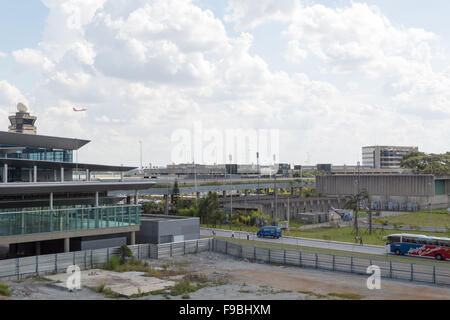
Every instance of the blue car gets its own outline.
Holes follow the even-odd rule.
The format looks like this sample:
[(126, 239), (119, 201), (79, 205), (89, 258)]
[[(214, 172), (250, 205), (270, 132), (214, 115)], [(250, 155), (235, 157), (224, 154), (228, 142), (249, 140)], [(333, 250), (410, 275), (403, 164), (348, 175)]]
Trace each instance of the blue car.
[(263, 226), (257, 233), (257, 235), (259, 238), (264, 237), (280, 238), (282, 234), (281, 228), (280, 228), (276, 226)]

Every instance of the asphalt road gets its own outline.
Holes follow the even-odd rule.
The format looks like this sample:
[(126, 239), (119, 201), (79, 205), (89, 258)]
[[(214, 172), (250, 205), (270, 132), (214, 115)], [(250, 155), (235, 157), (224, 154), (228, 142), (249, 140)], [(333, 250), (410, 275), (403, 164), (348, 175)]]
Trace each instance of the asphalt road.
[[(250, 234), (250, 240), (255, 240), (265, 242), (270, 242), (280, 244), (285, 244), (294, 245), (317, 248), (327, 249), (370, 254), (377, 255), (386, 255), (385, 248), (381, 246), (365, 245), (337, 242), (318, 240), (304, 238), (282, 237), (278, 239), (266, 238), (259, 238), (254, 234)], [(216, 230), (216, 236), (221, 237), (231, 237), (232, 231), (226, 231)], [(201, 228), (200, 232), (201, 236), (212, 236), (212, 229), (206, 228)], [(246, 239), (246, 232), (233, 231), (236, 239)]]

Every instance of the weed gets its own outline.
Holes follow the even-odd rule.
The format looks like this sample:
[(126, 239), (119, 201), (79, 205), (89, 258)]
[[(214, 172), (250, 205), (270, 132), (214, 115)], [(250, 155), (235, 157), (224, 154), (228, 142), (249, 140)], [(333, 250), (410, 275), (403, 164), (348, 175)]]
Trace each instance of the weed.
[(192, 285), (189, 280), (189, 279), (185, 277), (184, 279), (178, 281), (171, 289), (170, 293), (172, 296), (176, 296), (188, 293), (194, 292), (206, 286), (206, 285), (203, 284), (199, 285)]
[(182, 297), (182, 299), (190, 299), (190, 295), (188, 294), (184, 294)]
[(297, 291), (300, 293), (308, 295), (317, 297), (318, 298), (329, 298), (325, 295), (319, 294), (314, 292), (308, 291)]
[(345, 299), (359, 300), (363, 297), (357, 294), (343, 293), (328, 293), (328, 297), (329, 296), (337, 297)]
[(11, 290), (10, 292), (9, 287), (8, 285), (0, 284), (0, 295), (5, 296), (9, 296), (7, 297), (11, 296)]

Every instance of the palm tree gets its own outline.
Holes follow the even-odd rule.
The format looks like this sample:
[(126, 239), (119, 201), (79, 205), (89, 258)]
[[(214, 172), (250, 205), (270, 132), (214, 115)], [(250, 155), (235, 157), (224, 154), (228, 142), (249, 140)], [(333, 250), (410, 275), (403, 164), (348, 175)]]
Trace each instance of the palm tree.
[(354, 227), (356, 235), (357, 237), (358, 235), (358, 215), (359, 207), (362, 202), (362, 201), (367, 200), (369, 199), (369, 195), (367, 191), (368, 190), (363, 189), (362, 191), (353, 195), (349, 195), (345, 197), (345, 209), (351, 209), (355, 212), (354, 221)]

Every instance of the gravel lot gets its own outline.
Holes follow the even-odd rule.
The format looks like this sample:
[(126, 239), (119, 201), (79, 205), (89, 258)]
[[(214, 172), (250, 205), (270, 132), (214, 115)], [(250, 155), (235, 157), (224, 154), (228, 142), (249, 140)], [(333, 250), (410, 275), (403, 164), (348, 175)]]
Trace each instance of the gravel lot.
[[(216, 299), (237, 300), (253, 299), (258, 300), (267, 300), (341, 299), (327, 295), (332, 293), (357, 295), (363, 299), (450, 299), (450, 288), (429, 285), (382, 279), (380, 290), (369, 290), (366, 286), (367, 277), (340, 273), (256, 263), (239, 260), (219, 254), (210, 252), (205, 252), (198, 254), (194, 254), (160, 260), (147, 260), (151, 264), (157, 266), (168, 265), (170, 269), (182, 272), (184, 274), (171, 278), (175, 280), (187, 275), (202, 277), (207, 280), (205, 287), (185, 295), (184, 299), (218, 300)], [(59, 288), (50, 281), (35, 278), (23, 280), (19, 282), (11, 280), (0, 282), (11, 286), (12, 296), (7, 299), (43, 299), (47, 300), (82, 299), (88, 300), (97, 299), (107, 299), (103, 293), (99, 293), (87, 288), (74, 292)], [(143, 296), (135, 299), (153, 300), (176, 299), (183, 299), (182, 295), (175, 296), (159, 294)]]

